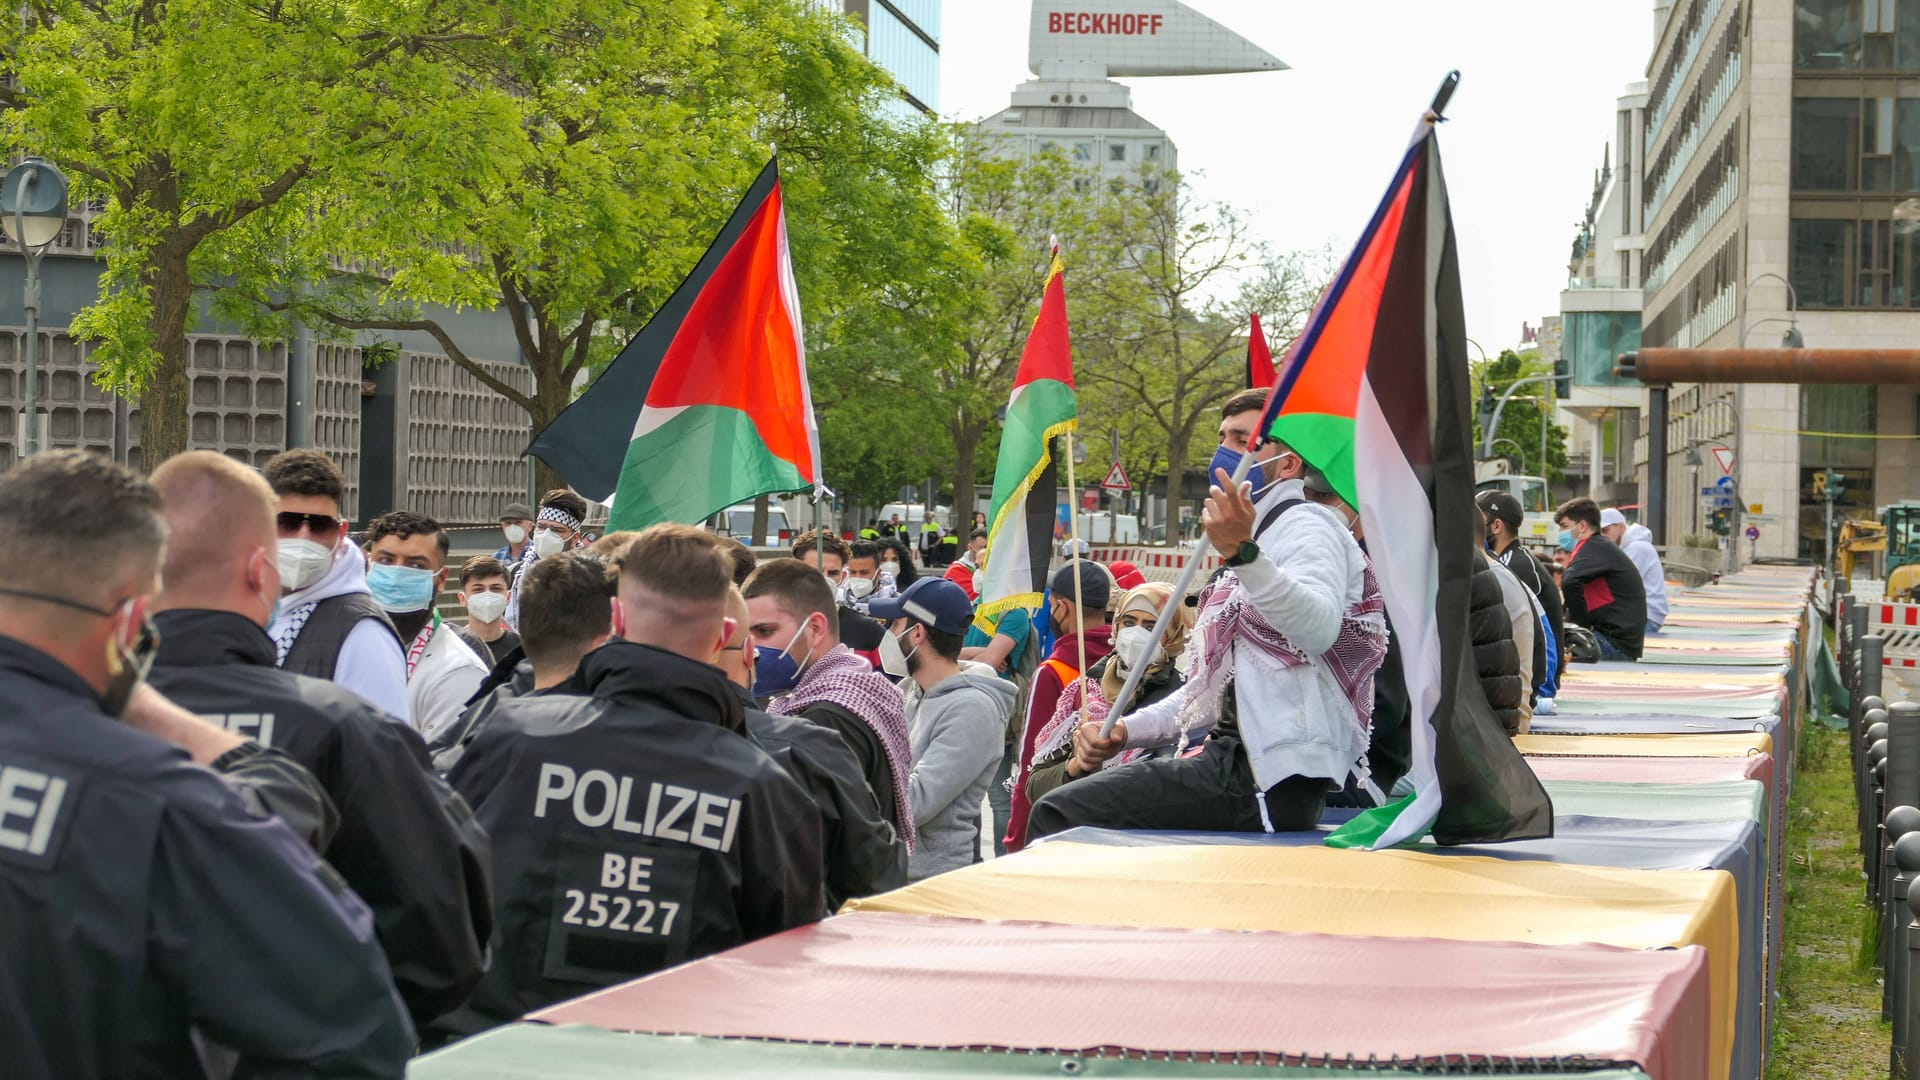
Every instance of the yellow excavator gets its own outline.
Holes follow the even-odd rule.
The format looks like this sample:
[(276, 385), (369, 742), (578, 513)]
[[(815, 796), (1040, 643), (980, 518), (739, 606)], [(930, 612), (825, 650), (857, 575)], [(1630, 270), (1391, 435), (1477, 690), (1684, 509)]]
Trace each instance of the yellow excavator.
[(1840, 523), (1834, 542), (1835, 570), (1841, 576), (1850, 579), (1857, 558), (1884, 552), (1884, 598), (1897, 602), (1909, 602), (1920, 589), (1920, 502), (1903, 501), (1883, 508), (1879, 521), (1848, 518)]

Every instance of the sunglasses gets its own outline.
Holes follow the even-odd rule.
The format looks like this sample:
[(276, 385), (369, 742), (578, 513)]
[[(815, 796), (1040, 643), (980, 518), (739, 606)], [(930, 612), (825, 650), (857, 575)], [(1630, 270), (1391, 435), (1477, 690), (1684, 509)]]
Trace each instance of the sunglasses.
[(304, 528), (317, 536), (335, 534), (342, 524), (337, 518), (322, 514), (291, 512), (277, 512), (276, 517), (277, 530), (282, 534), (290, 536), (297, 535)]

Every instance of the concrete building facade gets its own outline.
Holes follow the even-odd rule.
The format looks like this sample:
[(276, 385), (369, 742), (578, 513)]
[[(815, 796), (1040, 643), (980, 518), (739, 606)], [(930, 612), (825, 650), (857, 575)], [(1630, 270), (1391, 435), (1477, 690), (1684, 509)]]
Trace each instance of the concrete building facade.
[[(1717, 348), (1778, 343), (1790, 327), (1811, 347), (1911, 346), (1920, 336), (1920, 130), (1920, 5), (1902, 0), (1678, 0), (1658, 3), (1645, 126), (1646, 272), (1642, 339), (1645, 345)], [(1740, 555), (1821, 557), (1825, 549), (1824, 508), (1814, 476), (1831, 468), (1846, 474), (1849, 494), (1838, 511), (1871, 516), (1879, 505), (1920, 494), (1920, 451), (1915, 434), (1915, 388), (1906, 386), (1702, 385), (1673, 387), (1668, 461), (1642, 464), (1668, 470), (1668, 538), (1687, 530), (1691, 474), (1682, 461), (1691, 444), (1727, 445), (1735, 449), (1745, 519), (1761, 529), (1758, 543), (1740, 542)]]

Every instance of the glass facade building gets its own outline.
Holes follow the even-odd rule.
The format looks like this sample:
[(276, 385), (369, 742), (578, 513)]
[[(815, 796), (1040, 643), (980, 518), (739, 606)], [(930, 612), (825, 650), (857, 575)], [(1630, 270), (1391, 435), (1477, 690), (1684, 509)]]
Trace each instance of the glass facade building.
[(941, 0), (828, 0), (823, 6), (838, 6), (865, 28), (862, 44), (868, 58), (895, 77), (907, 105), (925, 115), (937, 115), (939, 109)]

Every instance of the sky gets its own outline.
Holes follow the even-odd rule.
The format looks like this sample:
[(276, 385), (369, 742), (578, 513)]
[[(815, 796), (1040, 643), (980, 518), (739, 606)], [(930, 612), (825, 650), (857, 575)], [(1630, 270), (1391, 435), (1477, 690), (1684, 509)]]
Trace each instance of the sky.
[[(1644, 75), (1654, 31), (1650, 0), (1189, 0), (1188, 5), (1255, 42), (1291, 66), (1288, 71), (1249, 74), (1120, 79), (1132, 88), (1133, 110), (1169, 132), (1200, 196), (1246, 209), (1263, 237), (1283, 249), (1313, 249), (1330, 243), (1343, 258), (1376, 206), (1419, 116), (1450, 67), (1463, 73), (1439, 135), (1459, 246), (1468, 332), (1490, 355), (1518, 343), (1522, 327), (1556, 312), (1572, 243), (1615, 126), (1616, 99)], [(1030, 0), (946, 0), (941, 35), (941, 113), (952, 119), (980, 119), (1006, 107), (1013, 87), (1026, 80)]]

